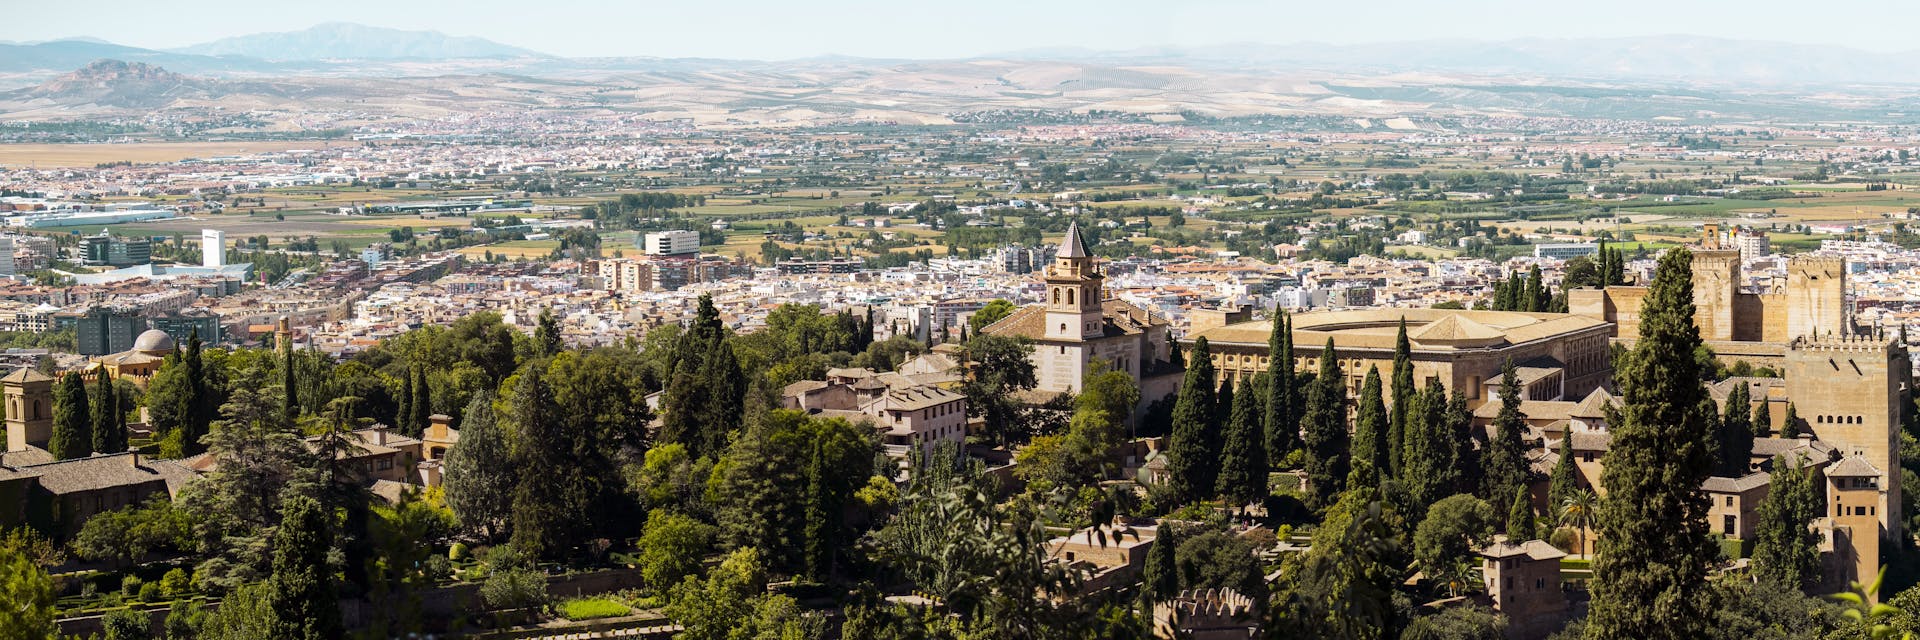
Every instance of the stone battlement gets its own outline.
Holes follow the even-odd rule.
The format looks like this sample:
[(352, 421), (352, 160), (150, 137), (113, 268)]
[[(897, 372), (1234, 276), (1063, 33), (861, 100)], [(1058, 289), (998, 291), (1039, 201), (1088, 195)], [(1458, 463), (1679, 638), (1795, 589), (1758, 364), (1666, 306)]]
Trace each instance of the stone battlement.
[(1803, 336), (1793, 339), (1789, 346), (1791, 350), (1810, 352), (1879, 353), (1885, 353), (1895, 348), (1895, 340), (1862, 334), (1860, 335), (1832, 335), (1812, 337)]

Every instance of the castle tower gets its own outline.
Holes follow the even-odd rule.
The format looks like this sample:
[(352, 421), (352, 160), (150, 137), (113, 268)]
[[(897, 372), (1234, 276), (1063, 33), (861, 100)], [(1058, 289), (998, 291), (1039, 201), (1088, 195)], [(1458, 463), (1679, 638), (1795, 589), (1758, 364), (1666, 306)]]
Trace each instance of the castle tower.
[(0, 388), (5, 398), (7, 441), (7, 451), (22, 451), (30, 446), (44, 448), (49, 442), (52, 429), (54, 379), (29, 367), (23, 367), (0, 379)]
[[(1795, 338), (1787, 347), (1784, 375), (1788, 397), (1816, 439), (1833, 446), (1841, 457), (1856, 458), (1877, 471), (1875, 498), (1870, 506), (1856, 498), (1877, 521), (1881, 536), (1897, 540), (1903, 527), (1900, 464), (1901, 373), (1909, 367), (1906, 349), (1891, 339), (1844, 335), (1830, 338)], [(1860, 537), (1875, 529), (1860, 529)]]
[(1736, 250), (1719, 248), (1716, 226), (1709, 224), (1709, 244), (1692, 252), (1691, 268), (1696, 310), (1695, 323), (1704, 341), (1735, 341), (1735, 311), (1741, 268), (1740, 253)]
[(1082, 341), (1103, 336), (1102, 285), (1103, 277), (1098, 271), (1077, 230), (1077, 223), (1071, 223), (1051, 265), (1046, 274), (1047, 295), (1045, 317), (1045, 334), (1046, 339)]
[(1813, 256), (1795, 256), (1789, 260), (1787, 284), (1785, 292), (1787, 307), (1787, 338), (1834, 336), (1851, 333), (1846, 310), (1847, 281), (1845, 259), (1841, 257)]
[(1846, 529), (1845, 544), (1841, 544), (1841, 537), (1836, 534), (1833, 546), (1835, 568), (1841, 571), (1835, 584), (1870, 583), (1878, 576), (1880, 568), (1881, 515), (1882, 494), (1880, 482), (1884, 473), (1859, 456), (1848, 456), (1826, 470), (1828, 511), (1835, 529)]

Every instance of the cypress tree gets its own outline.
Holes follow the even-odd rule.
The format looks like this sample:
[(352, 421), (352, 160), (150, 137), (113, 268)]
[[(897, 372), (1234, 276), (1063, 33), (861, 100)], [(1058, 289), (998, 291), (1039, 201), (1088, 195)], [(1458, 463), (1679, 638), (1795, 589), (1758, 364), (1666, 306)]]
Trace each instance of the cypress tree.
[(1269, 342), (1269, 356), (1265, 408), (1265, 450), (1270, 467), (1279, 467), (1289, 452), (1295, 449), (1299, 431), (1299, 424), (1292, 419), (1292, 401), (1295, 381), (1290, 320), (1284, 312), (1277, 309)]
[(86, 457), (93, 453), (92, 444), (90, 407), (85, 385), (77, 373), (70, 372), (63, 375), (54, 393), (53, 424), (47, 451), (58, 461)]
[(696, 450), (705, 453), (717, 454), (726, 447), (728, 440), (743, 427), (744, 402), (748, 383), (731, 346), (731, 340), (723, 335), (715, 338), (711, 351), (703, 360), (698, 376), (705, 389), (705, 405), (698, 410), (701, 431), (695, 436), (700, 444)]
[(1754, 437), (1751, 416), (1749, 385), (1744, 382), (1737, 382), (1728, 394), (1724, 411), (1718, 422), (1719, 434), (1718, 450), (1720, 466), (1719, 475), (1736, 478), (1744, 476), (1750, 471)]
[(572, 477), (579, 467), (572, 454), (572, 444), (564, 430), (563, 421), (553, 413), (553, 395), (543, 377), (544, 373), (537, 363), (521, 372), (512, 401), (512, 415), (518, 436), (514, 449), (515, 467), (528, 471), (515, 486), (511, 509), (512, 545), (525, 556), (533, 558), (555, 557), (569, 550), (581, 530), (577, 519), (585, 510), (589, 492), (580, 490)]
[(318, 640), (339, 638), (345, 636), (333, 580), (333, 573), (327, 561), (332, 536), (329, 530), (329, 516), (320, 503), (308, 497), (293, 497), (283, 508), (283, 522), (273, 535), (272, 571), (269, 581), (268, 600), (277, 620), (275, 637), (302, 640)]
[(564, 349), (564, 344), (554, 315), (551, 306), (543, 309), (538, 317), (538, 322), (535, 333), (534, 344), (539, 357), (552, 357)]
[(1753, 432), (1753, 436), (1757, 438), (1766, 438), (1772, 436), (1772, 422), (1769, 402), (1763, 399), (1754, 406), (1751, 419)]
[(1215, 451), (1222, 450), (1226, 437), (1226, 433), (1231, 427), (1232, 413), (1234, 409), (1236, 392), (1235, 385), (1229, 376), (1227, 380), (1221, 381), (1215, 395), (1215, 404), (1213, 416), (1213, 423), (1216, 427), (1213, 440), (1210, 444), (1210, 448)]
[(415, 393), (414, 386), (416, 382), (413, 365), (409, 365), (403, 374), (402, 388), (397, 399), (398, 406), (395, 413), (393, 426), (403, 433), (409, 429), (413, 413), (411, 406)]
[(422, 435), (432, 413), (431, 392), (426, 373), (424, 368), (417, 368), (413, 375), (412, 391), (413, 395), (409, 407), (411, 411), (406, 431), (407, 435), (417, 438)]
[(1549, 510), (1557, 509), (1570, 497), (1579, 490), (1577, 471), (1573, 458), (1574, 454), (1571, 443), (1571, 435), (1570, 431), (1562, 440), (1559, 450), (1559, 458), (1551, 473), (1549, 484)]
[(804, 569), (806, 577), (815, 582), (823, 582), (827, 579), (830, 568), (833, 545), (832, 536), (837, 532), (839, 521), (837, 514), (829, 513), (828, 498), (825, 485), (827, 471), (824, 465), (820, 442), (815, 441), (812, 445), (806, 473), (806, 495), (804, 535)]
[(1408, 492), (1411, 504), (1428, 505), (1444, 497), (1454, 494), (1459, 471), (1454, 456), (1452, 438), (1447, 429), (1446, 416), (1447, 397), (1444, 387), (1436, 383), (1427, 386), (1409, 400), (1405, 449), (1403, 455), (1402, 484)]
[(292, 347), (292, 341), (290, 337), (281, 346), (282, 356), (283, 413), (286, 419), (291, 421), (297, 418), (299, 414), (299, 402), (297, 388), (297, 378), (295, 357)]
[(128, 447), (126, 435), (122, 400), (111, 378), (104, 367), (96, 370), (96, 386), (90, 396), (91, 404), (91, 425), (92, 451), (100, 453), (117, 453), (126, 451)]
[(1517, 543), (1529, 540), (1537, 539), (1536, 524), (1527, 487), (1524, 484), (1516, 488), (1511, 504), (1504, 531), (1508, 537), (1509, 541)]
[(1530, 267), (1525, 285), (1524, 300), (1524, 311), (1533, 312), (1545, 311), (1550, 300), (1550, 296), (1546, 291), (1541, 270), (1537, 264)]
[(1810, 469), (1800, 460), (1789, 461), (1781, 457), (1774, 462), (1770, 492), (1758, 508), (1753, 556), (1755, 578), (1783, 589), (1800, 590), (1812, 587), (1820, 576), (1819, 535), (1808, 526), (1822, 511), (1820, 496)]
[(1415, 394), (1413, 367), (1410, 355), (1410, 343), (1407, 333), (1406, 319), (1403, 315), (1400, 319), (1396, 339), (1392, 371), (1390, 421), (1388, 445), (1388, 475), (1396, 478), (1401, 477), (1403, 461), (1402, 457), (1406, 444), (1410, 404)]
[(1144, 592), (1151, 602), (1160, 602), (1168, 600), (1178, 595), (1180, 584), (1176, 554), (1179, 537), (1179, 530), (1171, 524), (1163, 524), (1159, 529), (1150, 549), (1142, 572)]
[(1700, 367), (1691, 355), (1702, 342), (1693, 321), (1694, 311), (1689, 250), (1673, 249), (1662, 257), (1641, 308), (1640, 340), (1625, 358), (1618, 379), (1623, 405), (1609, 413), (1612, 436), (1602, 481), (1607, 493), (1598, 510), (1598, 556), (1594, 564), (1593, 595), (1586, 635), (1596, 640), (1639, 638), (1690, 638), (1707, 636), (1714, 617), (1712, 603), (1705, 599), (1707, 571), (1719, 562), (1720, 549), (1710, 536), (1706, 517), (1709, 505), (1700, 488), (1714, 468), (1712, 411), (1704, 411)]
[(1215, 398), (1215, 374), (1207, 339), (1202, 337), (1195, 341), (1187, 370), (1173, 409), (1171, 434), (1167, 452), (1170, 485), (1175, 494), (1183, 501), (1189, 502), (1204, 499), (1215, 486), (1216, 452), (1209, 449), (1208, 443), (1213, 441)]
[(196, 328), (190, 334), (187, 347), (181, 361), (185, 367), (189, 392), (185, 409), (184, 429), (180, 435), (180, 451), (183, 457), (201, 453), (205, 448), (201, 440), (208, 432), (216, 407), (209, 390), (203, 357), (203, 346)]
[[(1451, 462), (1454, 466), (1451, 477), (1455, 483), (1454, 493), (1470, 493), (1477, 487), (1482, 486), (1486, 472), (1484, 457), (1472, 444), (1474, 427), (1472, 413), (1468, 407), (1464, 393), (1457, 390), (1447, 394), (1440, 423), (1444, 425)], [(1497, 503), (1505, 496), (1498, 496), (1488, 502)]]
[(1495, 429), (1492, 441), (1488, 443), (1482, 496), (1494, 503), (1512, 494), (1515, 486), (1523, 486), (1526, 482), (1528, 471), (1522, 435), (1525, 429), (1525, 416), (1520, 407), (1523, 401), (1521, 389), (1513, 362), (1509, 359), (1504, 365), (1500, 391), (1500, 410), (1493, 422)]
[(1319, 370), (1310, 391), (1303, 420), (1307, 453), (1307, 467), (1309, 504), (1316, 508), (1328, 506), (1345, 490), (1345, 482), (1350, 469), (1350, 446), (1345, 407), (1345, 389), (1331, 338), (1328, 337), (1320, 357)]
[(1231, 500), (1231, 504), (1249, 504), (1268, 496), (1265, 452), (1260, 421), (1259, 398), (1250, 380), (1243, 380), (1234, 398), (1221, 458), (1221, 470), (1217, 488), (1218, 493)]
[(1797, 411), (1795, 405), (1789, 401), (1787, 406), (1779, 436), (1787, 439), (1798, 438), (1801, 431), (1800, 421), (1797, 415)]
[(1377, 367), (1370, 367), (1363, 383), (1359, 402), (1357, 406), (1352, 449), (1352, 456), (1356, 465), (1361, 461), (1366, 461), (1375, 474), (1370, 485), (1377, 486), (1379, 477), (1384, 476), (1389, 468), (1389, 456), (1390, 442), (1389, 423), (1383, 398), (1382, 384)]

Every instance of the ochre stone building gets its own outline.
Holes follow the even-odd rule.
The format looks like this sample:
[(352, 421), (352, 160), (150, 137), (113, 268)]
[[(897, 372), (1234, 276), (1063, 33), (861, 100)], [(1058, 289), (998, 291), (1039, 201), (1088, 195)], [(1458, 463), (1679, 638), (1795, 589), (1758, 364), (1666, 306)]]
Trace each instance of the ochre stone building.
[[(1295, 365), (1300, 370), (1316, 371), (1325, 341), (1332, 338), (1338, 365), (1352, 394), (1357, 394), (1369, 368), (1377, 367), (1384, 380), (1390, 375), (1399, 323), (1405, 319), (1416, 381), (1438, 380), (1449, 389), (1462, 391), (1473, 405), (1487, 401), (1497, 391), (1504, 366), (1511, 359), (1528, 400), (1581, 399), (1610, 381), (1611, 367), (1608, 355), (1609, 325), (1600, 320), (1567, 314), (1461, 310), (1381, 308), (1304, 313), (1292, 316)], [(1199, 338), (1206, 337), (1221, 384), (1234, 384), (1267, 370), (1272, 322), (1265, 320), (1232, 324), (1191, 334), (1182, 340), (1189, 348)]]

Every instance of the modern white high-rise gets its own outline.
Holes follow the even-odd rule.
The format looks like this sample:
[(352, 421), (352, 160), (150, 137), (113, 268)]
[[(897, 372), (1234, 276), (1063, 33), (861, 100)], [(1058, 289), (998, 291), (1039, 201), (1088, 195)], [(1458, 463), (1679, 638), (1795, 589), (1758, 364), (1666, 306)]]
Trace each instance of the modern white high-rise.
[(693, 231), (681, 230), (648, 233), (643, 236), (643, 250), (646, 255), (655, 256), (680, 255), (697, 253), (699, 249), (699, 234)]
[(224, 230), (203, 229), (201, 245), (203, 255), (202, 266), (209, 268), (219, 268), (225, 266), (224, 243)]

